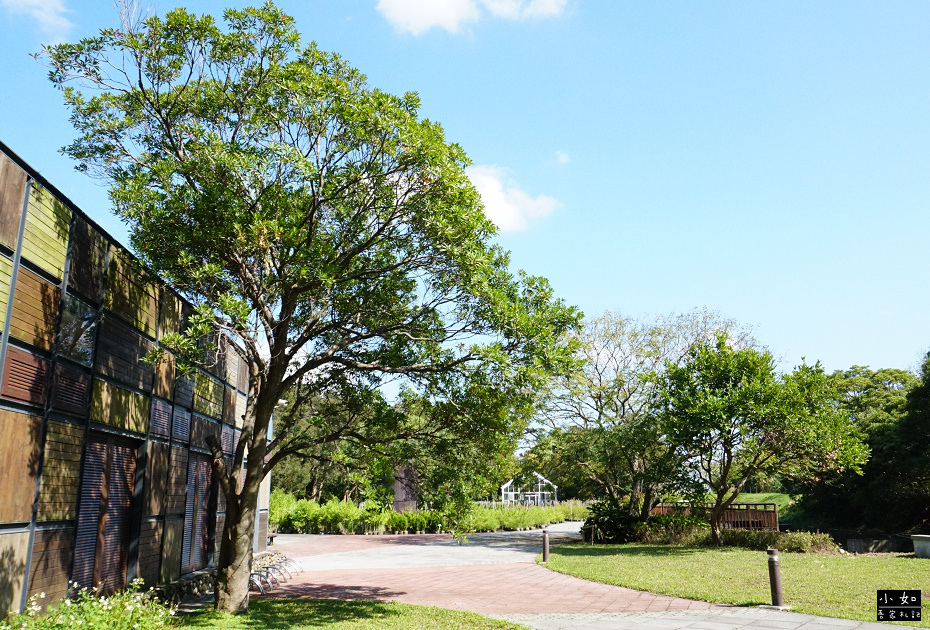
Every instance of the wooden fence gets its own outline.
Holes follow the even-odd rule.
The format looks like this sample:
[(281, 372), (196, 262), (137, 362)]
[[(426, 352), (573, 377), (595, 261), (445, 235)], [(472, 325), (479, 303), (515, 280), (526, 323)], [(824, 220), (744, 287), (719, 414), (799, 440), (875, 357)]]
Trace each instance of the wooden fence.
[[(778, 519), (776, 503), (734, 503), (724, 512), (720, 525), (724, 529), (741, 529), (779, 531)], [(672, 514), (692, 514), (707, 518), (713, 506), (712, 502), (693, 506), (682, 504), (660, 504), (651, 511), (651, 515)]]

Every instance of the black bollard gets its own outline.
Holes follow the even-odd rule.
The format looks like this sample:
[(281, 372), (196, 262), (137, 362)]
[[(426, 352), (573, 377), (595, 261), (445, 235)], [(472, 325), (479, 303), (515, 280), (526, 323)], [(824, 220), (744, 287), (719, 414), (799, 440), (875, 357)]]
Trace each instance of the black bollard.
[(548, 530), (544, 528), (543, 533), (543, 563), (548, 563), (549, 559), (549, 541)]
[(767, 549), (772, 605), (778, 607), (784, 607), (784, 600), (782, 590), (778, 549)]

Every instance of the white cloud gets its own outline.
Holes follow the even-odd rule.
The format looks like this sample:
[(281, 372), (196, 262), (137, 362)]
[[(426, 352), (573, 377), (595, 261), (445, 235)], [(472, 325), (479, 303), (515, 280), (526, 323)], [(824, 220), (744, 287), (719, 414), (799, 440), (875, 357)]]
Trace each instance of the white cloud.
[(418, 35), (428, 30), (434, 26), (439, 26), (452, 33), (456, 32), (462, 22), (475, 21), (479, 16), (479, 12), (474, 0), (378, 0), (377, 9), (395, 28)]
[(571, 161), (570, 156), (566, 153), (560, 150), (556, 150), (556, 160), (558, 164), (566, 164)]
[(0, 4), (14, 14), (25, 14), (35, 19), (46, 37), (50, 39), (50, 43), (56, 43), (65, 39), (73, 26), (72, 22), (65, 17), (65, 13), (69, 12), (65, 6), (63, 0), (0, 0)]
[(556, 16), (564, 12), (569, 0), (378, 0), (376, 8), (396, 29), (418, 35), (436, 26), (455, 34), (463, 23), (475, 21), (482, 15), (482, 8), (494, 17), (511, 20), (535, 19)]
[(525, 230), (530, 220), (547, 216), (562, 205), (557, 199), (544, 195), (540, 195), (534, 198), (511, 182), (503, 182), (506, 170), (495, 166), (474, 166), (467, 169), (467, 173), (472, 183), (481, 195), (485, 214), (502, 232), (513, 232)]

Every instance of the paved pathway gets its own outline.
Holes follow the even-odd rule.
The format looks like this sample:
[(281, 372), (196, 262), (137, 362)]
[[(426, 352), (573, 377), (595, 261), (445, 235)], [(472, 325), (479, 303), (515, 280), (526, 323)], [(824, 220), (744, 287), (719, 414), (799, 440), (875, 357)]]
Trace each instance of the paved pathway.
[[(274, 548), (301, 562), (305, 571), (274, 590), (273, 596), (295, 597), (390, 600), (469, 611), (520, 623), (539, 630), (655, 628), (709, 630), (736, 630), (747, 627), (792, 630), (841, 630), (887, 628), (881, 624), (810, 616), (770, 609), (734, 607), (653, 594), (583, 580), (554, 572), (535, 564), (535, 557), (541, 550), (541, 531), (473, 534), (464, 545), (446, 535), (358, 536), (309, 536), (279, 535)], [(579, 539), (577, 522), (549, 527), (551, 544)]]

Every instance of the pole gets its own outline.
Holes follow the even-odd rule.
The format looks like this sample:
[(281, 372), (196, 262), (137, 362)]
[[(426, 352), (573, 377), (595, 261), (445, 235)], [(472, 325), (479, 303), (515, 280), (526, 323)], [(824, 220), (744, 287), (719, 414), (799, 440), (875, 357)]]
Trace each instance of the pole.
[(543, 563), (549, 563), (549, 540), (548, 529), (543, 529)]
[(781, 581), (778, 549), (771, 548), (767, 550), (772, 605), (778, 607), (784, 607), (784, 602)]

